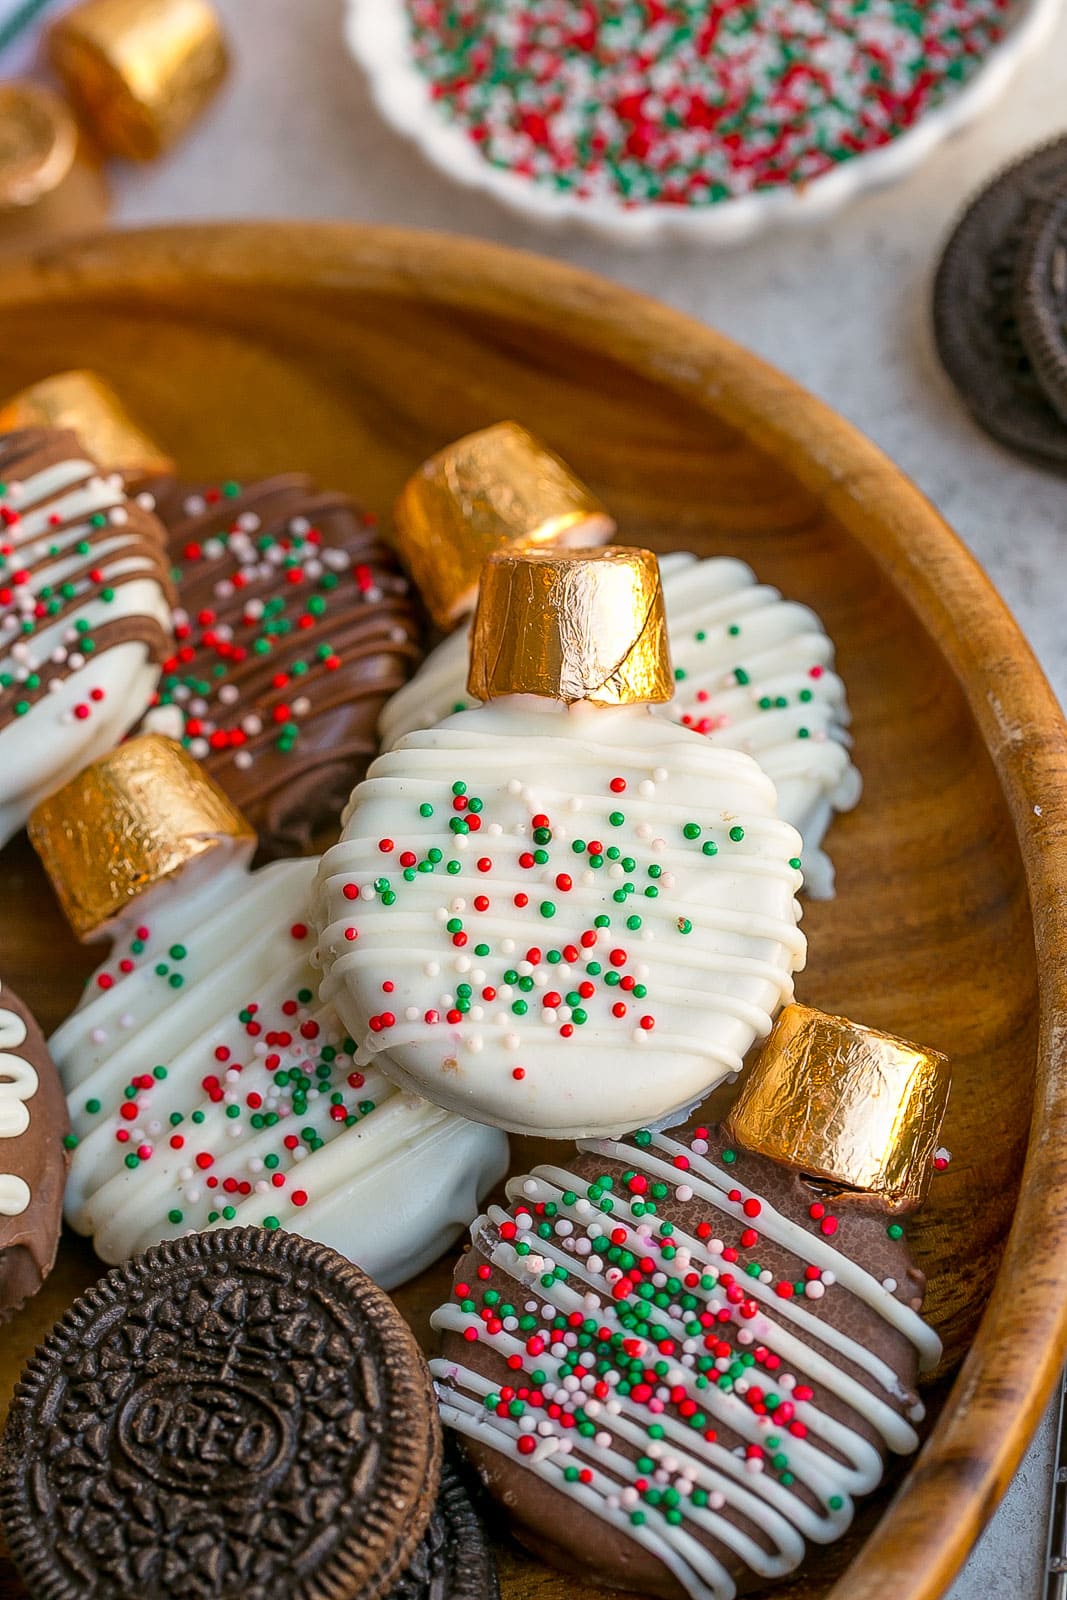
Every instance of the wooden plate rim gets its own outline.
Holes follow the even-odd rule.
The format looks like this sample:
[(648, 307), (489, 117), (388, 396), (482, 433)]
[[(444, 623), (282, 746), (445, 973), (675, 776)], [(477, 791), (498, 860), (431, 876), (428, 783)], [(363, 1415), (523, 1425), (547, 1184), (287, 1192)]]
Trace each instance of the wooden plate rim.
[(956, 1573), (1008, 1483), (1061, 1369), (1067, 1344), (1067, 997), (1067, 728), (1047, 679), (989, 579), (931, 504), (881, 451), (824, 403), (723, 335), (675, 311), (590, 273), (531, 254), (454, 236), (349, 224), (270, 222), (170, 226), (103, 235), (8, 265), (0, 281), (0, 314), (17, 315), (19, 306), (92, 297), (104, 302), (158, 301), (194, 280), (305, 291), (309, 284), (418, 297), (444, 308), (469, 309), (469, 287), (476, 280), (482, 309), (534, 327), (565, 319), (584, 341), (723, 420), (783, 465), (866, 548), (938, 642), (982, 732), (1009, 805), (1029, 889), (1038, 971), (1040, 1026), (1033, 1114), (1020, 1198), (998, 1277), (975, 1341), (925, 1448), (869, 1539), (827, 1600), (937, 1600)]

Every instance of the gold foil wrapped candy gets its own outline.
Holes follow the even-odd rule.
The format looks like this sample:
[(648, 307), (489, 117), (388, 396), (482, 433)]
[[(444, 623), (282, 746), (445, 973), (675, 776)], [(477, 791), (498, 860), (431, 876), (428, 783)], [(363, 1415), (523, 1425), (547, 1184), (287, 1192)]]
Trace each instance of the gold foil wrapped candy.
[(646, 550), (609, 546), (592, 550), (534, 549), (501, 552), (488, 558), (483, 574), (471, 641), (469, 693), (483, 701), (510, 694), (529, 693), (571, 702), (587, 700), (603, 704), (639, 704), (669, 701), (674, 690), (659, 569), (655, 555)]
[(448, 631), (473, 609), (484, 562), (494, 551), (549, 544), (592, 546), (611, 538), (616, 524), (598, 499), (558, 456), (517, 423), (503, 422), (461, 438), (427, 460), (407, 482), (396, 503), (394, 542), (437, 626)]
[(12, 82), (0, 86), (0, 211), (33, 206), (62, 183), (74, 161), (77, 145), (77, 129), (72, 117), (60, 99), (44, 87), (28, 82)]
[(6, 251), (30, 248), (100, 226), (106, 216), (108, 201), (106, 185), (94, 161), (89, 158), (71, 112), (63, 100), (42, 85), (27, 81), (13, 81), (0, 85), (0, 246)]
[(107, 471), (120, 471), (136, 477), (172, 473), (176, 464), (132, 418), (121, 399), (105, 380), (90, 370), (73, 370), (52, 375), (19, 391), (0, 408), (0, 432), (26, 427), (53, 427), (75, 431), (84, 449)]
[(944, 1055), (838, 1017), (795, 1004), (785, 1008), (752, 1067), (723, 1126), (729, 1138), (796, 1171), (840, 1189), (837, 1200), (853, 1199), (894, 1214), (921, 1206), (931, 1174), (950, 1087), (949, 1063)]
[(83, 121), (105, 153), (142, 161), (153, 160), (175, 142), (205, 107), (223, 79), (227, 66), (227, 50), (218, 18), (208, 0), (83, 0), (61, 14), (46, 34), (49, 58)]
[(177, 743), (154, 733), (130, 740), (91, 765), (34, 809), (28, 824), (30, 838), (47, 871), (73, 931), (82, 940), (100, 936), (133, 899), (226, 843), (242, 845), (250, 855), (257, 838), (250, 824), (191, 756)]

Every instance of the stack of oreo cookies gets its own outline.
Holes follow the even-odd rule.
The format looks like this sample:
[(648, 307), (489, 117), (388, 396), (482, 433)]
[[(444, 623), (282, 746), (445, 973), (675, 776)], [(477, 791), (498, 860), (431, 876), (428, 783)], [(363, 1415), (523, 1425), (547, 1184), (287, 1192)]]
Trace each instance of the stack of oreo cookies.
[(0, 1513), (12, 1556), (34, 1600), (209, 1600), (386, 1600), (498, 1600), (497, 1579), (486, 1537), (455, 1462), (442, 1454), (441, 1427), (426, 1361), (396, 1307), (363, 1272), (330, 1249), (292, 1235), (250, 1228), (193, 1236), (155, 1248), (115, 1269), (74, 1303), (31, 1360), (15, 1392), (0, 1452)]
[(1047, 467), (1067, 472), (1067, 136), (1038, 148), (1003, 172), (973, 201), (953, 233), (938, 268), (934, 293), (934, 332), (941, 361), (981, 427), (1009, 448)]

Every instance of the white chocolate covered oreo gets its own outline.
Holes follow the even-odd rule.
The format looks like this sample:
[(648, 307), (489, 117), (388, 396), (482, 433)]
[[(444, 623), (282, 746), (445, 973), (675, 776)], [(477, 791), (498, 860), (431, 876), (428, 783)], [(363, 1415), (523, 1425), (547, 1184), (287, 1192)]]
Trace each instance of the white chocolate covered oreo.
[[(807, 607), (784, 598), (776, 588), (760, 583), (745, 563), (727, 557), (702, 560), (683, 552), (662, 556), (659, 563), (677, 688), (674, 699), (658, 712), (705, 735), (714, 746), (741, 750), (753, 756), (777, 786), (779, 814), (802, 833), (805, 891), (821, 898), (833, 892), (833, 867), (821, 844), (835, 813), (850, 809), (858, 800), (862, 781), (849, 756), (849, 714), (844, 683), (833, 669), (834, 647), (817, 615)], [(475, 703), (466, 690), (469, 636), (465, 628), (445, 639), (430, 655), (416, 676), (387, 703), (380, 726), (384, 749), (392, 748), (407, 732), (430, 726)]]
[(752, 1043), (766, 1034), (806, 955), (799, 919), (800, 837), (776, 815), (773, 785), (750, 757), (715, 745), (634, 705), (608, 707), (513, 694), (409, 736), (376, 762), (347, 809), (343, 838), (320, 863), (318, 902), (323, 1002), (335, 1006), (358, 1047), (357, 1059), (452, 1111), (517, 1131), (560, 1137), (597, 1136), (675, 1119), (740, 1066)]
[(52, 1038), (78, 1140), (65, 1201), (68, 1220), (110, 1264), (192, 1231), (246, 1224), (287, 1228), (339, 1250), (388, 1288), (415, 1274), (439, 1256), (507, 1166), (507, 1142), (498, 1131), (465, 1122), (394, 1086), (377, 1069), (356, 1067), (353, 1044), (335, 1013), (317, 1000), (308, 912), (315, 860), (285, 861), (250, 875), (239, 858), (157, 896), (140, 921), (135, 906), (119, 930), (111, 957), (90, 982), (83, 1004)]

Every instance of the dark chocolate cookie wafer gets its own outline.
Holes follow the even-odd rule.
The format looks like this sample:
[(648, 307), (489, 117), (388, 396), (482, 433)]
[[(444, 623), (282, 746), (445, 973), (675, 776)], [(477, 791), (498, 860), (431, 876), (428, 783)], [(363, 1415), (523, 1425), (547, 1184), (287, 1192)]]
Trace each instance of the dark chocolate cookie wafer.
[(1067, 426), (1054, 409), (1024, 345), (1016, 310), (1015, 290), (1017, 263), (1023, 238), (1036, 210), (1061, 191), (1067, 180), (1067, 137), (1039, 148), (1004, 172), (972, 202), (949, 242), (938, 269), (934, 291), (934, 332), (941, 361), (978, 422), (1000, 442), (1032, 459), (1067, 471)]
[(452, 1446), (448, 1447), (444, 1458), (439, 1495), (426, 1532), (407, 1572), (391, 1593), (390, 1600), (499, 1600), (499, 1588), (494, 1557), (485, 1530), (464, 1482), (467, 1475)]
[(149, 1251), (112, 1272), (76, 1302), (31, 1360), (16, 1390), (0, 1454), (0, 1511), (12, 1555), (35, 1600), (238, 1600), (379, 1600), (408, 1568), (433, 1512), (440, 1462), (440, 1428), (424, 1359), (394, 1305), (365, 1274), (329, 1249), (286, 1233), (249, 1228), (194, 1235)]
[(1067, 162), (1058, 195), (1035, 208), (1020, 248), (1016, 279), (1016, 299), (1020, 330), (1024, 347), (1048, 399), (1063, 422), (1067, 425)]

